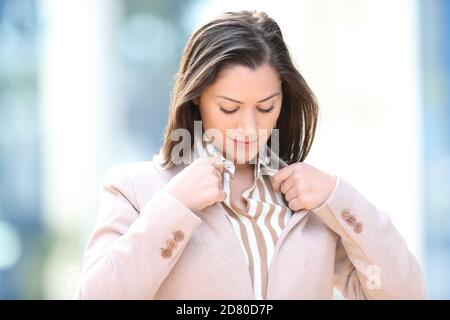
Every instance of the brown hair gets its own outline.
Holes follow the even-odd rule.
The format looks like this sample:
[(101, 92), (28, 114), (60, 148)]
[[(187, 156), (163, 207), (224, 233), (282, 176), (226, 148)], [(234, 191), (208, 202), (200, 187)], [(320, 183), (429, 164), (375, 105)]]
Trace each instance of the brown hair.
[[(282, 89), (283, 99), (280, 114), (275, 127), (279, 129), (279, 157), (289, 164), (304, 161), (310, 149), (314, 138), (318, 116), (318, 107), (315, 96), (293, 63), (278, 24), (264, 12), (246, 11), (239, 12), (226, 12), (197, 29), (191, 36), (184, 50), (172, 93), (167, 126), (165, 130), (163, 146), (160, 151), (161, 157), (161, 165), (168, 167), (172, 166), (171, 153), (177, 142), (171, 139), (173, 130), (181, 128), (186, 129), (194, 138), (194, 120), (201, 120), (199, 108), (192, 102), (201, 96), (204, 89), (213, 84), (220, 71), (225, 67), (231, 65), (241, 65), (254, 69), (265, 63), (269, 63), (278, 73), (282, 82)], [(270, 148), (270, 137), (266, 143)]]

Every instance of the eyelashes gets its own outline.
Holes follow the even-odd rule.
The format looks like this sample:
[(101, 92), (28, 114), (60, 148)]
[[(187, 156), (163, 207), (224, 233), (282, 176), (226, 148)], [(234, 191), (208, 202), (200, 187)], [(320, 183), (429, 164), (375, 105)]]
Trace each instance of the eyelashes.
[(260, 109), (258, 108), (259, 111), (263, 113), (270, 113), (274, 110), (275, 106), (273, 105), (267, 109)]
[[(220, 111), (224, 113), (229, 115), (233, 114), (237, 112), (239, 108), (237, 108), (233, 110), (226, 110), (226, 109), (219, 105), (219, 107)], [(271, 107), (267, 109), (263, 109), (257, 108), (261, 113), (270, 113), (274, 110), (275, 106), (273, 104)]]
[(237, 108), (233, 110), (229, 111), (230, 110), (227, 110), (221, 106), (219, 106), (220, 111), (226, 114), (230, 114), (229, 115), (233, 114), (237, 112), (239, 108)]

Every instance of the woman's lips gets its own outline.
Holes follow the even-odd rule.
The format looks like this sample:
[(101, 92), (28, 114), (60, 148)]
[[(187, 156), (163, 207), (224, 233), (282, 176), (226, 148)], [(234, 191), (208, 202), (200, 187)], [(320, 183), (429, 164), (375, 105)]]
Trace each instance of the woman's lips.
[(258, 140), (250, 140), (248, 139), (242, 140), (229, 137), (233, 142), (244, 145), (249, 145), (254, 143)]

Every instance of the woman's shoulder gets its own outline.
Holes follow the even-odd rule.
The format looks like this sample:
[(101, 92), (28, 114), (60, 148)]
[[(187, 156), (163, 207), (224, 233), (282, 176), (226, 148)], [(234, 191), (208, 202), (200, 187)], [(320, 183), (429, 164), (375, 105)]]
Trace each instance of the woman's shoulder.
[(128, 197), (133, 198), (139, 203), (147, 201), (149, 197), (166, 184), (182, 168), (178, 164), (171, 167), (163, 167), (160, 155), (156, 154), (149, 160), (116, 164), (109, 167), (106, 171), (102, 185), (102, 188), (107, 187), (107, 188), (117, 190)]
[(154, 164), (152, 160), (147, 161), (143, 161), (122, 163), (112, 165), (106, 169), (105, 178), (104, 178), (106, 182), (114, 182), (119, 184), (123, 184), (135, 179), (138, 176), (143, 176), (141, 175), (150, 176), (155, 176), (157, 172)]

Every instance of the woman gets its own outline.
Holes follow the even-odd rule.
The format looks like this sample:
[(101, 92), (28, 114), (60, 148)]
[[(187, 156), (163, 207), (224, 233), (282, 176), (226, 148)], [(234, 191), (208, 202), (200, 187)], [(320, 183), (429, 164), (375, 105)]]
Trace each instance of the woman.
[(99, 219), (86, 247), (85, 260), (78, 297), (87, 299), (331, 299), (335, 287), (348, 299), (420, 299), (425, 297), (425, 280), (420, 267), (387, 215), (368, 202), (361, 193), (340, 177), (328, 174), (303, 162), (312, 144), (316, 127), (318, 108), (314, 95), (292, 62), (278, 25), (264, 13), (243, 11), (225, 13), (201, 27), (192, 35), (185, 49), (173, 93), (163, 145), (159, 154), (150, 161), (116, 166), (110, 169), (103, 183)]

